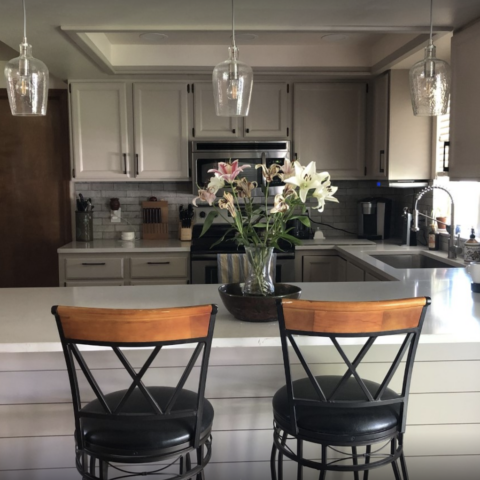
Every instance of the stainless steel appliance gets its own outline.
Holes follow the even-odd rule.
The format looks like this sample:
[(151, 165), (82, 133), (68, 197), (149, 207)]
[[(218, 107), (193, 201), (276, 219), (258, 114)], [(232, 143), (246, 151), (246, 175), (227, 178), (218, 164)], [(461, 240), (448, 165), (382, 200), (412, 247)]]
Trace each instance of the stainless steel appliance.
[(391, 209), (392, 202), (390, 199), (380, 198), (366, 198), (358, 202), (358, 237), (374, 240), (386, 239), (390, 237)]
[[(211, 245), (221, 238), (230, 227), (218, 217), (205, 235), (200, 237), (204, 220), (211, 209), (210, 207), (198, 207), (195, 211), (195, 224), (193, 227), (191, 248), (190, 253), (191, 269), (191, 284), (218, 284), (217, 254), (222, 253), (244, 253), (244, 249), (237, 246), (235, 242), (231, 240), (225, 240), (220, 244), (213, 247)], [(291, 282), (295, 281), (294, 273), (295, 251), (294, 247), (289, 244), (282, 244), (282, 251), (275, 250), (277, 255), (276, 266), (276, 275), (275, 282)]]
[[(206, 187), (213, 174), (207, 170), (218, 169), (218, 162), (226, 162), (239, 159), (239, 166), (251, 164), (251, 168), (245, 169), (240, 176), (247, 178), (250, 182), (255, 181), (259, 187), (252, 192), (252, 196), (264, 196), (262, 189), (263, 181), (261, 169), (255, 169), (256, 165), (264, 165), (268, 167), (273, 164), (283, 165), (284, 159), (290, 157), (290, 141), (192, 141), (191, 146), (191, 156), (193, 192), (196, 196), (198, 187)], [(284, 184), (280, 179), (275, 179), (270, 185), (269, 195), (273, 195), (280, 192)], [(216, 196), (222, 196), (224, 192), (220, 189)]]

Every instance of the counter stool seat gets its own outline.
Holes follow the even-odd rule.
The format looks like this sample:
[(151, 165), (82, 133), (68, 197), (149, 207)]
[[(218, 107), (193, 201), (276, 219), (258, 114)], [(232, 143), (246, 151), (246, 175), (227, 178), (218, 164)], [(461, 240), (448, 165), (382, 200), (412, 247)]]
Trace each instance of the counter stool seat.
[[(313, 407), (302, 405), (297, 406), (297, 423), (300, 436), (311, 441), (333, 441), (337, 446), (351, 441), (352, 436), (358, 441), (371, 441), (376, 438), (388, 437), (399, 428), (399, 422), (401, 417), (399, 404), (377, 408), (350, 408), (346, 407), (338, 408), (330, 407), (326, 404)], [(290, 412), (287, 387), (285, 386), (277, 391), (273, 398), (273, 412), (275, 421), (285, 431), (293, 435), (295, 431), (290, 431), (292, 423)], [(339, 401), (363, 401), (365, 397), (356, 380), (350, 378), (338, 398)], [(318, 397), (308, 378), (293, 381), (293, 389), (298, 397), (315, 401)], [(329, 397), (341, 379), (341, 376), (316, 376), (317, 383), (323, 386), (325, 395)], [(378, 391), (380, 385), (374, 381), (363, 380), (369, 391)], [(383, 399), (391, 399), (400, 397), (392, 390), (387, 388)]]
[[(85, 449), (91, 452), (106, 455), (110, 455), (112, 459), (117, 456), (136, 455), (140, 462), (143, 456), (163, 456), (167, 450), (180, 451), (193, 443), (193, 437), (195, 430), (195, 417), (184, 418), (182, 422), (174, 419), (160, 419), (156, 421), (150, 416), (143, 422), (140, 416), (133, 421), (129, 418), (120, 416), (116, 418), (109, 417), (105, 419), (83, 417), (81, 424), (85, 445)], [(138, 414), (142, 412), (147, 414), (151, 412), (151, 408), (142, 393), (136, 390), (132, 394), (124, 410), (125, 415), (132, 413)], [(203, 412), (200, 430), (200, 442), (210, 435), (214, 416), (214, 410), (210, 402), (205, 398), (203, 406)], [(146, 387), (162, 410), (165, 410), (168, 403), (175, 391), (173, 387)], [(199, 398), (195, 392), (183, 389), (180, 393), (175, 407), (179, 410), (195, 410)], [(114, 410), (128, 390), (122, 390), (105, 395), (106, 402)], [(100, 401), (96, 399), (80, 409), (82, 413), (100, 413), (104, 411)]]

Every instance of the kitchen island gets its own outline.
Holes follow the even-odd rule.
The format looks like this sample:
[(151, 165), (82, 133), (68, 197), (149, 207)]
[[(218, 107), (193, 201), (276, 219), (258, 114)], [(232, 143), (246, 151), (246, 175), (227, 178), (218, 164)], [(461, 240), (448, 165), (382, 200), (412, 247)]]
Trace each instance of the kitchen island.
[[(0, 312), (2, 322), (0, 388), (0, 479), (5, 480), (67, 480), (80, 478), (74, 468), (73, 418), (67, 376), (54, 319), (49, 310), (53, 304), (122, 308), (147, 308), (215, 303), (219, 305), (207, 386), (207, 395), (215, 409), (212, 460), (206, 471), (206, 480), (264, 480), (269, 478), (269, 457), (272, 438), (271, 396), (285, 382), (277, 323), (254, 324), (235, 320), (224, 309), (214, 285), (166, 285), (162, 286), (100, 287), (80, 287), (0, 290)], [(372, 248), (345, 246), (342, 254), (396, 279), (388, 282), (316, 283), (301, 284), (303, 299), (343, 301), (372, 300), (429, 295), (432, 299), (421, 339), (412, 384), (405, 449), (411, 478), (423, 478), (471, 480), (480, 468), (480, 295), (471, 293), (469, 279), (464, 268), (396, 269), (370, 257), (370, 253), (398, 249), (386, 246)], [(106, 391), (123, 385), (118, 361), (106, 352), (92, 347), (86, 354), (95, 364), (95, 376), (107, 383)], [(318, 372), (338, 372), (339, 364), (333, 348), (310, 338), (302, 347)], [(154, 370), (163, 381), (173, 382), (178, 368), (189, 352), (186, 347), (167, 350), (167, 367)], [(374, 349), (368, 368), (379, 369), (391, 355), (392, 345), (379, 344)], [(394, 478), (389, 468), (372, 471), (370, 479)], [(135, 367), (141, 365), (144, 351), (132, 350), (128, 355)], [(353, 344), (347, 347), (352, 355), (359, 347)], [(85, 401), (93, 398), (85, 385)], [(332, 479), (349, 478), (331, 474)], [(318, 478), (308, 473), (304, 479)]]

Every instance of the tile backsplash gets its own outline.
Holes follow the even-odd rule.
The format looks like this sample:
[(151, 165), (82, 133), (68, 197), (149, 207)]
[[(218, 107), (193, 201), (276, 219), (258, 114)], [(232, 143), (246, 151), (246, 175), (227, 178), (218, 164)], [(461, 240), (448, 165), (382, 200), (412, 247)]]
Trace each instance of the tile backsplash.
[[(177, 238), (178, 228), (178, 210), (181, 203), (185, 206), (193, 200), (191, 182), (155, 182), (151, 183), (137, 182), (122, 183), (102, 182), (79, 182), (74, 185), (76, 195), (81, 192), (86, 198), (91, 198), (94, 207), (94, 239), (118, 239), (122, 231), (136, 231), (136, 238), (141, 238), (141, 202), (154, 195), (159, 200), (166, 200), (169, 204), (169, 238)], [(327, 202), (323, 214), (311, 208), (311, 219), (331, 226), (312, 224), (313, 228), (320, 227), (326, 237), (356, 236), (357, 228), (357, 202), (363, 198), (372, 197), (384, 197), (392, 200), (392, 236), (399, 239), (401, 232), (401, 216), (404, 206), (413, 207), (414, 198), (419, 189), (404, 189), (381, 187), (377, 187), (375, 181), (363, 181), (331, 181), (339, 188), (335, 196), (339, 199), (340, 203)], [(122, 223), (112, 223), (110, 217), (110, 198), (120, 198)], [(317, 202), (311, 201), (312, 207)]]

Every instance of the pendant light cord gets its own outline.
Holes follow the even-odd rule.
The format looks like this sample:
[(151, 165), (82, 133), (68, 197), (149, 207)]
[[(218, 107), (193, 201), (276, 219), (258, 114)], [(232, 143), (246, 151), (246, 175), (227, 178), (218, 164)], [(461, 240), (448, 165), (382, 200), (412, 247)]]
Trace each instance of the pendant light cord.
[(234, 15), (234, 0), (232, 0), (232, 46), (235, 47), (236, 47), (235, 38), (235, 32)]
[(430, 40), (429, 42), (431, 46), (433, 43), (433, 38), (432, 40), (433, 34), (433, 0), (430, 0)]
[(25, 0), (22, 0), (23, 5), (24, 23), (24, 43), (26, 43), (26, 11)]

